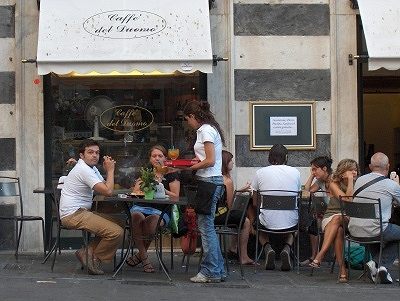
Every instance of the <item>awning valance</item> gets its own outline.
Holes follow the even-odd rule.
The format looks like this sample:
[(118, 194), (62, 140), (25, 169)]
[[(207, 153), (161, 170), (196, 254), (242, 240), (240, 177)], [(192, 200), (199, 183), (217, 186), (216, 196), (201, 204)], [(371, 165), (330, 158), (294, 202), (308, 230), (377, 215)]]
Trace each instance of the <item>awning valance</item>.
[(167, 73), (178, 71), (185, 73), (191, 73), (197, 71), (211, 73), (213, 60), (211, 46), (210, 26), (208, 0), (65, 0), (41, 0), (40, 9), (38, 48), (37, 55), (38, 73), (41, 75), (53, 72), (58, 74), (99, 72), (100, 73), (109, 73), (113, 71), (127, 73), (135, 70), (144, 73), (156, 71)]
[(380, 68), (384, 68), (390, 70), (396, 70), (400, 68), (400, 0), (386, 0), (382, 1), (374, 0), (358, 0), (358, 4), (362, 21), (369, 57), (369, 70), (376, 70)]

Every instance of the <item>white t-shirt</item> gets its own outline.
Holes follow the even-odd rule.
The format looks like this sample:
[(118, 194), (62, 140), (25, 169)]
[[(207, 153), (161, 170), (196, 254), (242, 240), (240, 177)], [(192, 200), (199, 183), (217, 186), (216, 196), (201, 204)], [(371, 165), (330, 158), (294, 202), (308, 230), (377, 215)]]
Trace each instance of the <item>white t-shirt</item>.
[(197, 131), (197, 139), (195, 144), (194, 149), (196, 157), (202, 162), (206, 157), (204, 146), (204, 142), (210, 142), (214, 144), (215, 150), (215, 162), (214, 166), (202, 169), (199, 169), (196, 173), (197, 176), (205, 177), (218, 176), (222, 175), (221, 167), (222, 169), (222, 142), (221, 137), (218, 131), (212, 126), (208, 124), (203, 124)]
[(96, 184), (105, 181), (96, 167), (90, 167), (80, 158), (77, 163), (65, 179), (64, 182), (61, 193), (60, 206), (60, 218), (70, 215), (77, 211), (80, 208), (90, 209), (92, 205), (93, 193), (93, 188)]
[[(300, 173), (296, 168), (285, 165), (271, 165), (257, 170), (256, 175), (252, 181), (251, 185), (254, 190), (280, 190), (299, 191), (301, 188), (300, 177)], [(279, 230), (293, 227), (297, 225), (298, 219), (298, 214), (296, 210), (291, 211), (275, 210), (261, 210), (259, 218), (262, 225), (269, 229)], [(294, 195), (289, 193), (271, 192), (271, 194), (282, 195)]]

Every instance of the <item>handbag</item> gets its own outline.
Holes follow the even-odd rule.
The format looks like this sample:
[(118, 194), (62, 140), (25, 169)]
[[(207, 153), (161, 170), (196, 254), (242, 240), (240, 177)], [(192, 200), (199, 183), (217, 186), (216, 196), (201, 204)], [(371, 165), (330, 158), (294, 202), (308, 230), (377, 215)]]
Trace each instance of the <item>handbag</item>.
[(193, 208), (186, 208), (186, 209), (183, 216), (187, 226), (187, 233), (183, 236), (181, 238), (181, 244), (182, 252), (186, 255), (195, 253), (197, 245), (197, 238), (198, 234), (197, 229), (197, 221), (196, 214)]
[(197, 190), (195, 197), (190, 202), (191, 207), (194, 208), (194, 209), (197, 214), (210, 215), (211, 213), (211, 206), (214, 195), (217, 187), (223, 185), (218, 185), (213, 183), (201, 181), (198, 181)]

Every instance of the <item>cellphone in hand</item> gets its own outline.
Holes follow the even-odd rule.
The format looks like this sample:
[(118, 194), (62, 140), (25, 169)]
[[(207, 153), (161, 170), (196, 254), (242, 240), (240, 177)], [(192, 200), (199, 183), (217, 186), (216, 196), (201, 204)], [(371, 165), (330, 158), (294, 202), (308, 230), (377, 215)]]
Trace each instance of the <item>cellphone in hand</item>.
[(390, 179), (392, 179), (393, 180), (397, 175), (398, 174), (394, 171), (393, 170), (390, 174)]

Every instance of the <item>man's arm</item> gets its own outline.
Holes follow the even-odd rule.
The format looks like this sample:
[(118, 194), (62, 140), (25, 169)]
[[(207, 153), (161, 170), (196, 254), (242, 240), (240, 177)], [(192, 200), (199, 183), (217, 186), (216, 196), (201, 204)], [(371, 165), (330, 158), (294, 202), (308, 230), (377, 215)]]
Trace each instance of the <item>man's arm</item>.
[(99, 194), (106, 196), (112, 196), (113, 192), (114, 184), (114, 180), (115, 162), (112, 158), (108, 156), (104, 156), (103, 158), (104, 158), (103, 166), (106, 171), (106, 180), (105, 182), (101, 182), (94, 185), (93, 190)]

